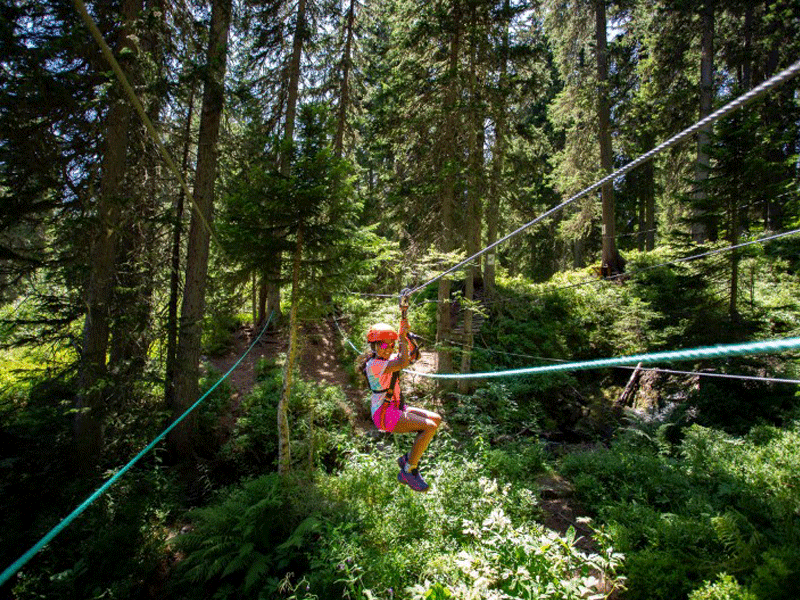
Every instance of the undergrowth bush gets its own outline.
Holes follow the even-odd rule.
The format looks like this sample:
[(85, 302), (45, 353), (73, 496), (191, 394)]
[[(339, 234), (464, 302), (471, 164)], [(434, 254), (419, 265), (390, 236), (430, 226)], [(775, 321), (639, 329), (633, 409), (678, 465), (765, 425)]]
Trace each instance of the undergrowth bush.
[(756, 595), (749, 592), (738, 583), (733, 577), (726, 573), (720, 575), (719, 579), (713, 582), (708, 582), (702, 587), (692, 592), (689, 597), (689, 600), (758, 600)]
[[(282, 371), (277, 363), (270, 362), (259, 365), (258, 382), (249, 394), (242, 399), (234, 426), (217, 459), (217, 470), (221, 483), (231, 484), (243, 477), (254, 477), (262, 473), (274, 470), (277, 458), (278, 440), (276, 412), (282, 389)], [(350, 431), (349, 419), (345, 409), (347, 398), (339, 387), (304, 380), (296, 374), (289, 406), (289, 419), (292, 424), (292, 456), (296, 467), (333, 470), (340, 464)]]
[[(17, 600), (34, 600), (44, 598), (55, 600), (127, 600), (143, 593), (143, 584), (149, 581), (163, 557), (162, 553), (167, 531), (164, 524), (171, 518), (178, 505), (175, 482), (160, 468), (133, 469), (94, 503), (69, 527), (51, 542), (24, 568), (13, 582), (13, 597)], [(84, 482), (73, 482), (62, 491), (70, 499), (63, 505), (70, 510), (89, 493)], [(35, 525), (38, 536), (42, 535), (62, 518), (64, 513), (41, 513)]]
[[(800, 423), (784, 429), (771, 426), (755, 427), (743, 438), (695, 425), (687, 429), (680, 445), (673, 449), (645, 435), (620, 437), (609, 449), (567, 455), (562, 461), (561, 472), (571, 480), (580, 499), (606, 527), (616, 547), (627, 555), (625, 571), (629, 584), (626, 599), (675, 600), (689, 596), (724, 573), (735, 573), (742, 586), (742, 597), (766, 600), (798, 598), (800, 563)], [(713, 598), (724, 589), (733, 589), (734, 584), (727, 580), (716, 587), (708, 586), (696, 598)]]
[(278, 597), (331, 599), (350, 598), (551, 598), (555, 599), (602, 598), (599, 581), (601, 575), (615, 582), (622, 557), (608, 547), (595, 554), (581, 552), (575, 545), (574, 531), (562, 537), (538, 524), (537, 494), (528, 486), (503, 477), (498, 480), (486, 475), (481, 466), (485, 447), (462, 448), (443, 432), (429, 452), (432, 467), (425, 471), (434, 488), (429, 494), (418, 494), (396, 482), (396, 450), (361, 452), (352, 449), (342, 471), (333, 476), (316, 471), (313, 484), (271, 475), (243, 484), (209, 507), (192, 513), (193, 533), (181, 537), (177, 544), (186, 555), (175, 584), (181, 598), (246, 598)]

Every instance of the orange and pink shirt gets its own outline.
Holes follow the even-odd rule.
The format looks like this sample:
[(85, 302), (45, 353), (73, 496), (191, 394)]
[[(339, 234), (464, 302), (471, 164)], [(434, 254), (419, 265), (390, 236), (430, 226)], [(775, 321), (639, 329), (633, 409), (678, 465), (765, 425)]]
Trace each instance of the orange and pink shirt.
[[(398, 358), (399, 354), (394, 354), (387, 360), (376, 357), (369, 359), (366, 364), (366, 372), (371, 390), (383, 390), (389, 388), (392, 377), (392, 373), (387, 373), (386, 370), (389, 360)], [(371, 398), (371, 414), (373, 417), (382, 404), (388, 393), (372, 391)], [(398, 381), (395, 385), (394, 389), (388, 395), (394, 405), (399, 408), (400, 402), (400, 386)]]

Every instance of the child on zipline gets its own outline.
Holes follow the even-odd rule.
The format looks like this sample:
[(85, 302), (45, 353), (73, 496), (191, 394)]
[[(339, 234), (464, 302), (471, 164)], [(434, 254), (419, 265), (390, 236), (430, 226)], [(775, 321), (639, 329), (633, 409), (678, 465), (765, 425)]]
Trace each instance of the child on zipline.
[[(400, 306), (401, 312), (399, 331), (384, 323), (377, 323), (370, 328), (367, 337), (370, 348), (360, 358), (360, 366), (366, 377), (371, 390), (371, 412), (374, 423), (380, 430), (393, 433), (418, 432), (411, 451), (398, 458), (399, 472), (397, 478), (400, 483), (407, 484), (415, 491), (426, 492), (430, 488), (420, 475), (418, 467), (420, 459), (442, 421), (440, 414), (419, 408), (406, 406), (403, 401), (399, 381), (400, 371), (411, 364), (411, 354), (418, 353), (418, 349), (408, 337), (409, 329), (407, 317), (408, 297), (403, 295)], [(394, 353), (395, 341), (399, 342), (399, 353)], [(409, 350), (409, 344), (414, 348)]]

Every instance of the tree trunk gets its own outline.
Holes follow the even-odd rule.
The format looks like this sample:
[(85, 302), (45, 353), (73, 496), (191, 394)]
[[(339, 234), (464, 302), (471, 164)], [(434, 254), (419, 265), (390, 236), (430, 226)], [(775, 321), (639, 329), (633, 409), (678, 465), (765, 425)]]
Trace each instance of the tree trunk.
[[(174, 218), (171, 257), (170, 280), (170, 291), (168, 307), (166, 361), (165, 376), (165, 404), (168, 410), (174, 409), (174, 384), (178, 331), (178, 306), (180, 291), (180, 260), (183, 214), (184, 210), (185, 194), (183, 186), (180, 186), (174, 209)], [(191, 142), (191, 131), (194, 108), (194, 97), (195, 89), (193, 84), (190, 92), (188, 109), (184, 131), (184, 140), (181, 171), (185, 174), (188, 170), (189, 153)]]
[[(132, 111), (130, 104), (123, 97), (121, 86), (114, 85), (116, 97), (107, 114), (97, 214), (98, 222), (90, 253), (90, 270), (86, 292), (86, 307), (76, 415), (74, 426), (76, 446), (76, 465), (80, 471), (88, 472), (96, 465), (101, 451), (104, 405), (108, 392), (102, 381), (106, 374), (106, 360), (109, 336), (109, 315), (113, 294), (113, 284), (119, 234), (121, 208), (119, 197), (126, 169), (128, 142), (128, 133)], [(133, 23), (141, 10), (141, 0), (125, 0), (122, 7), (124, 21), (119, 48), (134, 52)]]
[[(598, 90), (597, 97), (598, 129), (600, 152), (601, 168), (604, 175), (610, 174), (613, 170), (613, 156), (610, 129), (610, 112), (608, 96), (608, 82), (606, 16), (605, 0), (595, 0), (597, 69)], [(602, 274), (607, 275), (614, 275), (624, 272), (624, 262), (616, 249), (615, 216), (615, 203), (613, 185), (609, 182), (602, 186), (601, 190), (602, 204)]]
[[(176, 359), (174, 416), (177, 417), (196, 401), (198, 394), (199, 364), (209, 255), (210, 227), (217, 167), (219, 130), (224, 98), (224, 80), (227, 61), (227, 46), (232, 0), (213, 0), (208, 50), (206, 63), (208, 70), (204, 88), (199, 137), (195, 184), (193, 196), (195, 209), (192, 213), (187, 252), (186, 272)], [(191, 414), (171, 431), (169, 437), (170, 448), (180, 459), (187, 460), (193, 456), (193, 439), (196, 429), (196, 415)]]
[[(138, 151), (132, 152), (127, 171), (125, 195), (130, 208), (124, 209), (117, 258), (115, 289), (111, 323), (112, 327), (108, 370), (113, 373), (116, 409), (126, 412), (137, 399), (140, 381), (143, 376), (153, 338), (151, 319), (153, 307), (154, 282), (153, 273), (160, 258), (160, 250), (156, 238), (155, 223), (159, 212), (161, 171), (161, 161), (154, 151), (145, 125), (137, 119), (130, 129), (131, 142)], [(145, 75), (133, 70), (129, 75), (134, 85), (154, 85), (162, 80), (164, 63), (161, 47), (157, 42), (163, 30), (164, 21), (159, 21), (157, 26), (139, 32), (138, 50), (153, 68)], [(145, 97), (147, 116), (151, 122), (158, 122), (164, 106), (165, 94), (153, 93)]]
[[(481, 200), (483, 195), (483, 144), (484, 140), (482, 99), (479, 90), (477, 68), (480, 59), (477, 20), (477, 15), (474, 5), (471, 8), (471, 28), (469, 90), (471, 102), (469, 112), (468, 137), (469, 164), (467, 197), (466, 254), (471, 256), (478, 252), (481, 240), (482, 220)], [(474, 321), (472, 303), (474, 299), (475, 280), (479, 270), (474, 262), (466, 267), (465, 273), (464, 310), (464, 335), (461, 359), (461, 373), (471, 373), (472, 348), (474, 339), (473, 325)], [(465, 394), (469, 392), (472, 382), (467, 379), (460, 379), (458, 385), (459, 392)]]
[[(733, 322), (739, 322), (738, 302), (739, 272), (740, 255), (738, 249), (734, 248), (731, 252), (730, 257), (731, 266), (730, 283), (729, 316)], [(740, 215), (739, 213), (738, 198), (731, 198), (731, 232), (729, 239), (731, 246), (736, 246), (739, 242)]]
[[(509, 24), (506, 20), (503, 34), (499, 78), (498, 82), (499, 96), (496, 108), (495, 125), (495, 141), (492, 156), (492, 168), (489, 191), (487, 198), (487, 234), (486, 245), (490, 246), (497, 241), (501, 191), (503, 187), (503, 174), (505, 158), (507, 125), (508, 67), (509, 45)], [(487, 297), (493, 297), (496, 281), (496, 250), (492, 249), (485, 254), (484, 269), (484, 291)], [(510, 0), (504, 0), (504, 18), (510, 19)]]
[[(716, 226), (706, 207), (707, 195), (705, 183), (709, 177), (710, 159), (708, 146), (713, 125), (709, 124), (698, 131), (697, 142), (697, 157), (695, 163), (695, 181), (694, 198), (696, 205), (691, 234), (694, 242), (702, 243), (708, 240), (714, 241), (717, 237)], [(701, 13), (701, 54), (700, 77), (700, 103), (699, 118), (702, 119), (711, 114), (714, 90), (713, 85), (714, 63), (714, 29), (715, 25), (714, 8), (714, 0), (706, 0), (702, 6)]]
[[(444, 142), (443, 155), (445, 157), (444, 174), (440, 196), (440, 205), (442, 229), (442, 249), (446, 254), (453, 249), (453, 217), (457, 171), (456, 138), (457, 119), (456, 104), (458, 89), (458, 64), (460, 49), (460, 2), (456, 0), (453, 10), (453, 31), (450, 44), (449, 63), (448, 71), (449, 75), (448, 88), (446, 92), (443, 116), (445, 130), (442, 138)], [(452, 372), (453, 362), (452, 351), (450, 347), (452, 331), (450, 294), (451, 290), (451, 280), (444, 276), (439, 282), (437, 317), (437, 372)], [(445, 383), (440, 387), (449, 388), (449, 384)]]
[(289, 334), (289, 345), (286, 362), (284, 369), (282, 391), (277, 410), (277, 419), (279, 440), (278, 447), (278, 473), (287, 474), (291, 469), (290, 429), (288, 419), (288, 408), (292, 389), (294, 365), (296, 360), (298, 337), (298, 326), (297, 317), (299, 298), (299, 279), (303, 247), (304, 226), (302, 222), (298, 226), (292, 273), (292, 283)]
[[(644, 212), (644, 249), (649, 252), (655, 250), (655, 167), (653, 161), (649, 160), (644, 163), (641, 167), (642, 186), (641, 193), (643, 198)], [(646, 134), (644, 147), (648, 152), (653, 146), (653, 136), (650, 134)]]
[[(287, 105), (285, 117), (283, 143), (279, 158), (279, 170), (281, 174), (288, 177), (291, 171), (291, 165), (293, 150), (293, 140), (296, 116), (296, 110), (299, 92), (300, 71), (304, 40), (306, 33), (306, 0), (299, 0), (297, 9), (296, 22), (296, 28), (294, 32), (292, 50), (287, 77), (285, 83), (287, 91)], [(279, 251), (269, 259), (271, 264), (268, 268), (270, 275), (266, 282), (267, 312), (274, 313), (276, 323), (281, 319), (280, 283), (283, 257)]]
[(251, 308), (253, 328), (256, 329), (259, 322), (259, 288), (257, 278), (257, 274), (253, 273), (251, 276)]
[(337, 158), (341, 158), (343, 154), (343, 145), (344, 135), (347, 123), (347, 111), (349, 103), (349, 81), (352, 59), (352, 49), (354, 34), (355, 10), (355, 0), (350, 0), (349, 7), (346, 18), (346, 22), (344, 54), (342, 60), (342, 71), (340, 84), (338, 114), (337, 117), (337, 127), (334, 142), (334, 151)]
[(306, 34), (306, 0), (299, 0), (297, 9), (296, 26), (293, 39), (293, 45), (289, 68), (288, 79), (287, 106), (286, 112), (282, 154), (280, 164), (280, 172), (287, 177), (290, 172), (294, 130), (296, 117), (296, 109), (299, 91), (300, 69), (304, 38)]

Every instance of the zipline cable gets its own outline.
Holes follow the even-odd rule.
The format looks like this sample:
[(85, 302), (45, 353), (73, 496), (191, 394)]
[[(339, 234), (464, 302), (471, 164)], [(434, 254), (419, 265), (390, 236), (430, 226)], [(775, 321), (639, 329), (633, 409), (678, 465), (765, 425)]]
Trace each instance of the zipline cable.
[(333, 319), (337, 329), (342, 337), (358, 355), (362, 352), (351, 342), (351, 341), (345, 334), (338, 322), (335, 313), (333, 315)]
[(70, 524), (119, 479), (137, 462), (154, 447), (188, 415), (204, 401), (238, 366), (258, 342), (266, 331), (274, 314), (272, 312), (263, 329), (249, 347), (229, 370), (207, 391), (190, 407), (149, 444), (66, 517), (54, 527), (22, 556), (0, 574), (0, 587), (4, 584), (16, 573), (35, 555), (40, 551), (57, 535)]
[(446, 276), (448, 274), (468, 264), (475, 259), (534, 225), (550, 215), (562, 209), (573, 202), (621, 176), (694, 134), (704, 127), (714, 122), (747, 104), (768, 91), (780, 85), (800, 72), (800, 59), (786, 69), (712, 113), (676, 135), (586, 188), (563, 202), (551, 208), (539, 216), (467, 258), (428, 281), (410, 290), (409, 294), (414, 294)]
[(569, 371), (618, 367), (640, 363), (649, 364), (660, 362), (673, 362), (755, 354), (777, 353), (800, 348), (800, 337), (789, 338), (736, 344), (722, 345), (707, 347), (633, 355), (551, 365), (545, 365), (500, 371), (477, 373), (425, 373), (407, 370), (408, 373), (434, 379), (479, 379)]
[[(735, 245), (709, 251), (648, 266), (599, 279), (595, 277), (585, 279), (574, 283), (548, 288), (548, 292), (563, 290), (580, 287), (587, 285), (595, 285), (603, 282), (620, 278), (629, 278), (651, 270), (666, 266), (678, 264), (733, 250), (752, 245), (766, 242), (794, 235), (800, 234), (800, 228), (772, 235)], [(484, 305), (494, 303), (492, 302), (513, 303), (516, 301), (507, 299), (489, 300), (481, 300)]]
[(626, 274), (618, 274), (607, 277), (606, 279), (613, 279), (637, 274), (664, 266), (686, 262), (729, 251), (790, 236), (800, 233), (800, 228), (789, 231), (779, 233), (738, 244), (717, 249), (659, 264), (641, 268)]
[(193, 196), (183, 175), (161, 140), (152, 122), (114, 55), (82, 0), (73, 0), (73, 4), (100, 48), (103, 55), (109, 63), (117, 78), (145, 126), (148, 132), (169, 168), (176, 177), (186, 197), (190, 199), (197, 214), (210, 236), (216, 240), (216, 236)]
[[(648, 368), (644, 367), (640, 370), (650, 372), (679, 375), (719, 378), (762, 382), (769, 383), (779, 383), (800, 385), (800, 380), (781, 378), (753, 376), (712, 372), (701, 372), (685, 371), (657, 368)], [(622, 366), (618, 368), (634, 370), (636, 367), (632, 366)]]
[[(780, 383), (800, 385), (800, 380), (784, 378), (756, 376), (711, 372), (681, 371), (654, 367), (641, 367), (641, 371), (680, 375), (723, 378), (771, 383)], [(482, 352), (498, 354), (521, 358), (527, 358), (546, 362), (564, 364), (570, 361), (563, 359), (549, 358), (517, 353), (511, 353), (506, 351), (482, 347), (471, 346), (471, 350)], [(356, 353), (361, 353), (347, 336), (340, 326), (334, 315), (334, 321), (339, 332), (343, 339)], [(615, 368), (632, 370), (638, 368), (630, 365), (621, 365)], [(423, 336), (419, 336), (422, 341), (429, 343), (436, 343)], [(448, 345), (466, 346), (466, 344), (450, 341)], [(408, 373), (423, 376), (427, 375), (420, 372), (413, 372), (409, 370)]]
[(594, 284), (608, 280), (631, 277), (658, 268), (687, 262), (756, 244), (762, 243), (798, 234), (800, 234), (800, 228), (793, 230), (780, 233), (735, 245), (717, 249), (653, 265), (630, 271), (625, 273), (612, 275), (602, 279), (593, 278), (584, 280), (576, 283), (552, 288), (551, 291), (568, 289), (590, 284)]

